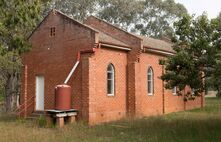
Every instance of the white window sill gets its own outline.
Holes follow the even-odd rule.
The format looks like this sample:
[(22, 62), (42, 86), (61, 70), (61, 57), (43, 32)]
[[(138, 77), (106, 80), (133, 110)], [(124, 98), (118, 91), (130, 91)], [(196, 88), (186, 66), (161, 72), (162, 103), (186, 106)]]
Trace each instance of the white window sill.
[(153, 96), (155, 94), (151, 93), (148, 93), (148, 96)]
[(112, 97), (116, 95), (113, 94), (107, 94), (107, 96)]

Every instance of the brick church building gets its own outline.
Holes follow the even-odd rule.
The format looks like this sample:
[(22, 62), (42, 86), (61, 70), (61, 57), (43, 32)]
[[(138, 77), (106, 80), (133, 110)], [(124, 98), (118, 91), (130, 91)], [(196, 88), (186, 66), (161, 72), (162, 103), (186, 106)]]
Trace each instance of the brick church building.
[(174, 55), (170, 41), (154, 39), (149, 37), (135, 35), (127, 32), (93, 16), (88, 17), (83, 23), (81, 23), (56, 10), (52, 10), (44, 19), (32, 33), (29, 38), (32, 45), (32, 50), (24, 54), (22, 60), (23, 66), (22, 83), (22, 87), (20, 99), (21, 104), (25, 104), (24, 115), (29, 115), (36, 111), (43, 111), (47, 109), (53, 109), (55, 104), (54, 87), (58, 84), (62, 84), (72, 68), (79, 59), (79, 63), (67, 84), (72, 87), (72, 107), (79, 110), (77, 117), (78, 120), (86, 121), (91, 124), (96, 124), (102, 122), (114, 121), (128, 116), (139, 117), (154, 115), (159, 115), (172, 112), (191, 109), (204, 106), (204, 99), (203, 95), (198, 97), (194, 100), (184, 101), (184, 96), (176, 95), (176, 88), (170, 90), (164, 89), (164, 83), (159, 77), (164, 73), (164, 67), (159, 64), (159, 59)]

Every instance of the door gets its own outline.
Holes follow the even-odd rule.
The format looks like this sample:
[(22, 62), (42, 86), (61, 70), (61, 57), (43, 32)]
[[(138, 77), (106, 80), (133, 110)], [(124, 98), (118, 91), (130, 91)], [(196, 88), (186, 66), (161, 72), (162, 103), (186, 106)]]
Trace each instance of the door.
[(36, 76), (36, 110), (39, 111), (44, 110), (44, 76)]

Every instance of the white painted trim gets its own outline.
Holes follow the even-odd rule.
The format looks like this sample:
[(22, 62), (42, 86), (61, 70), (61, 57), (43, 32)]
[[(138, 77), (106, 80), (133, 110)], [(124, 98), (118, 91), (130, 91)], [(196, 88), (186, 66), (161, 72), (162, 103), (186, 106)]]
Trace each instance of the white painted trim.
[(148, 96), (153, 96), (155, 94), (151, 93), (148, 93)]
[(123, 50), (130, 51), (132, 49), (120, 46), (113, 45), (101, 43), (102, 46), (110, 47), (111, 48)]
[(55, 117), (66, 117), (68, 115), (65, 113), (60, 113), (55, 115), (57, 116)]
[(36, 102), (35, 107), (36, 107), (35, 109), (39, 111), (45, 110), (44, 109), (44, 76), (36, 76), (36, 100), (35, 104)]
[(71, 112), (67, 113), (67, 116), (76, 116), (77, 114), (77, 112)]
[(175, 53), (172, 53), (164, 51), (157, 50), (153, 49), (148, 49), (148, 48), (144, 50), (148, 51), (153, 52), (161, 54), (170, 55), (175, 55)]
[[(149, 96), (152, 96), (154, 92), (154, 74), (153, 70), (151, 66), (149, 66), (147, 72), (147, 92)], [(148, 78), (150, 75), (151, 78), (150, 79)], [(152, 90), (149, 90), (149, 85), (150, 85), (150, 89)], [(149, 84), (150, 82), (151, 84)], [(150, 91), (152, 92), (149, 92)]]
[[(107, 96), (114, 96), (115, 92), (115, 70), (114, 65), (110, 63), (107, 68), (107, 94), (108, 92)], [(111, 91), (110, 89), (111, 93), (109, 93), (108, 86), (108, 81), (111, 81)], [(108, 77), (109, 72), (111, 75), (112, 73), (112, 77), (110, 80)], [(108, 67), (111, 66), (111, 70), (108, 70)]]
[(115, 95), (113, 94), (107, 94), (107, 96), (111, 97)]
[(77, 61), (73, 67), (69, 74), (64, 82), (64, 84), (68, 84), (67, 83), (74, 72), (77, 67), (79, 63), (79, 61)]

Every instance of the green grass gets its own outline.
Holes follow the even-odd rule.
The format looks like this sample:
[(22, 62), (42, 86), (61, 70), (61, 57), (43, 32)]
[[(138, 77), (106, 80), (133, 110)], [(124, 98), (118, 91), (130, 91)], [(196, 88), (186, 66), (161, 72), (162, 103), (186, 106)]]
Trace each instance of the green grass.
[(119, 121), (90, 127), (82, 123), (75, 124), (66, 126), (60, 129), (54, 128), (39, 128), (36, 124), (26, 121), (18, 120), (12, 117), (2, 115), (0, 118), (0, 142), (217, 142), (221, 141), (221, 98), (210, 98), (206, 100), (206, 107), (202, 109), (197, 109), (189, 111), (184, 112), (172, 113), (167, 115), (161, 116), (149, 117), (137, 120), (123, 120)]

